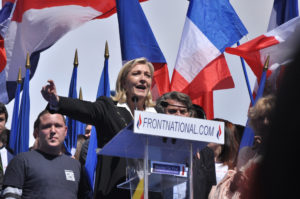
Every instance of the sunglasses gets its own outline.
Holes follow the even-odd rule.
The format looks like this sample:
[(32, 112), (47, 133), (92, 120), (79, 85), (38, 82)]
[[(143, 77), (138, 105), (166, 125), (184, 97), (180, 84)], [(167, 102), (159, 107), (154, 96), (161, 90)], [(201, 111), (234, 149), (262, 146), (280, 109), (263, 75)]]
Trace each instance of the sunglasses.
[(179, 111), (180, 114), (183, 115), (187, 113), (187, 110), (185, 109), (167, 109), (166, 111), (170, 114), (175, 114)]
[(160, 104), (165, 108), (169, 106), (177, 107), (182, 108), (186, 108), (187, 110), (187, 107), (186, 106), (182, 106), (170, 104), (169, 103), (165, 101), (161, 101)]

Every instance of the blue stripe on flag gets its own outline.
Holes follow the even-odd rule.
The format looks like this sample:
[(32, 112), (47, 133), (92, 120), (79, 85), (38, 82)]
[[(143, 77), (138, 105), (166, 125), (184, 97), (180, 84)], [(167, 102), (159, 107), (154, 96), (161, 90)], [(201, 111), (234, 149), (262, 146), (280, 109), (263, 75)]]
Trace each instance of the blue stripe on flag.
[(268, 30), (271, 30), (295, 17), (299, 16), (298, 5), (298, 0), (275, 0), (274, 3), (272, 11), (268, 28)]
[(215, 1), (207, 0), (190, 0), (190, 4), (187, 15), (189, 19), (193, 22), (214, 45), (222, 53), (224, 52), (226, 47), (231, 46), (242, 37), (248, 33), (247, 29), (244, 26), (228, 0), (213, 0)]
[(26, 73), (24, 82), (23, 86), (23, 90), (19, 115), (18, 122), (17, 131), (18, 135), (17, 136), (16, 147), (14, 153), (17, 154), (19, 153), (28, 151), (29, 147), (29, 125), (30, 109), (30, 105), (29, 86), (29, 76), (30, 70), (26, 68)]
[(140, 57), (146, 57), (150, 62), (155, 63), (166, 63), (166, 61), (161, 50), (160, 49), (154, 35), (152, 31), (145, 15), (138, 0), (116, 0), (119, 26), (122, 56), (122, 60), (129, 60), (134, 59)]
[[(249, 120), (248, 119), (246, 126), (244, 130), (244, 132), (240, 145), (239, 149), (243, 149), (241, 148), (248, 146), (252, 146), (254, 142), (254, 137), (255, 135), (253, 129), (248, 125)], [(252, 106), (254, 106), (257, 101), (263, 96), (264, 89), (266, 81), (267, 74), (267, 70), (264, 70), (262, 74), (261, 79), (257, 93), (256, 97)]]

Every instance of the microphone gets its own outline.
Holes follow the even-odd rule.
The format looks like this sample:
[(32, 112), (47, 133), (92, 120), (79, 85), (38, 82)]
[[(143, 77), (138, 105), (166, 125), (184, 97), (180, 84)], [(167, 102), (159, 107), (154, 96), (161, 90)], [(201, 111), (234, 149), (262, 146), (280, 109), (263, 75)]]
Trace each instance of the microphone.
[(137, 110), (137, 104), (138, 100), (139, 100), (137, 96), (133, 96), (131, 99), (134, 103), (134, 110)]

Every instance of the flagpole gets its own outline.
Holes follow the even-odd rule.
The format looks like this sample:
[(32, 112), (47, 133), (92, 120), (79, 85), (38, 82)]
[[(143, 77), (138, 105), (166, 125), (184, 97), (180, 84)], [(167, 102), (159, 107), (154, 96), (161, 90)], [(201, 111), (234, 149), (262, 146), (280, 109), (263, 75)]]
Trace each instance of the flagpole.
[[(76, 120), (69, 118), (71, 117), (66, 117), (66, 123), (68, 128), (67, 133), (67, 135), (65, 139), (65, 146), (67, 146), (66, 151), (67, 154), (72, 154), (72, 156), (75, 152), (76, 147), (77, 143), (77, 134), (78, 136), (77, 122)], [(73, 65), (73, 69), (70, 83), (68, 97), (70, 98), (77, 99), (77, 73), (79, 64), (78, 59), (78, 53), (76, 48), (75, 52)]]
[(265, 86), (267, 73), (269, 65), (270, 54), (269, 56), (268, 54), (268, 57), (266, 59), (265, 64), (264, 62), (263, 72), (261, 76), (261, 77), (258, 89), (257, 94), (255, 98), (254, 104), (251, 106), (254, 106), (258, 100), (260, 98), (264, 95), (263, 94)]
[(15, 156), (17, 154), (16, 151), (16, 145), (15, 145), (17, 137), (17, 132), (18, 120), (19, 110), (20, 94), (22, 81), (21, 68), (19, 68), (19, 70), (17, 82), (17, 86), (15, 94), (15, 98), (13, 111), (13, 115), (11, 125), (11, 130), (9, 142), (9, 148), (13, 150)]
[(30, 62), (30, 58), (29, 53), (27, 53), (26, 62), (26, 66), (25, 64), (26, 71), (25, 78), (23, 82), (23, 91), (21, 100), (21, 104), (19, 110), (18, 122), (17, 129), (17, 133), (15, 145), (15, 149), (14, 153), (17, 154), (28, 151), (29, 147), (29, 127), (30, 107), (29, 84), (30, 74), (30, 69), (31, 67)]
[[(85, 167), (88, 176), (88, 180), (93, 191), (94, 191), (94, 185), (95, 173), (97, 162), (97, 152), (96, 152), (98, 144), (97, 136), (97, 132), (96, 131), (95, 126), (93, 126), (91, 131), (91, 135), (89, 139), (89, 143), (88, 150), (86, 158)], [(108, 70), (108, 66), (109, 52), (108, 43), (106, 40), (105, 47), (104, 58), (105, 58), (104, 62), (104, 66), (101, 75), (97, 90), (96, 99), (101, 96), (111, 97), (110, 96), (110, 88)]]
[[(252, 146), (254, 141), (254, 133), (252, 129), (249, 125), (249, 120), (248, 118), (246, 125), (246, 126), (244, 130), (243, 136), (241, 141), (240, 144), (239, 150), (246, 146)], [(266, 81), (266, 76), (269, 65), (269, 62), (270, 56), (268, 56), (264, 64), (263, 71), (259, 85), (259, 86), (256, 97), (254, 103), (252, 103), (252, 107), (253, 107), (260, 97), (261, 98), (263, 95), (264, 89)]]
[[(247, 73), (245, 63), (243, 58), (241, 56), (240, 59), (241, 61), (244, 74), (247, 86), (249, 95), (250, 96), (251, 104), (254, 104), (254, 100), (251, 89), (248, 76)], [(237, 43), (237, 47), (238, 46), (240, 45), (239, 40)]]

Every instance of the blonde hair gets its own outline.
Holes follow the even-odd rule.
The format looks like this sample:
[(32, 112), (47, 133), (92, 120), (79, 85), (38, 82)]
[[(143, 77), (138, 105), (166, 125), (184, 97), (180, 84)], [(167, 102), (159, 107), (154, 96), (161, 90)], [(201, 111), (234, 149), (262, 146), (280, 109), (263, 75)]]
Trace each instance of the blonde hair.
[[(151, 62), (149, 62), (146, 58), (142, 57), (141, 58), (137, 58), (129, 61), (124, 64), (118, 75), (117, 81), (116, 84), (116, 95), (111, 97), (114, 101), (118, 101), (120, 103), (126, 103), (127, 100), (126, 91), (124, 87), (127, 76), (131, 69), (138, 64), (145, 64), (149, 67), (151, 75), (151, 78), (153, 78), (154, 72), (154, 68)], [(149, 106), (154, 106), (152, 99), (151, 91), (149, 91), (146, 97), (145, 103), (146, 107)]]
[(249, 120), (249, 124), (253, 129), (257, 133), (263, 133), (260, 131), (265, 131), (265, 128), (268, 128), (269, 124), (265, 124), (263, 123), (264, 119), (267, 119), (269, 121), (273, 110), (275, 106), (275, 96), (273, 95), (268, 95), (259, 99), (254, 106), (249, 109), (248, 114)]

